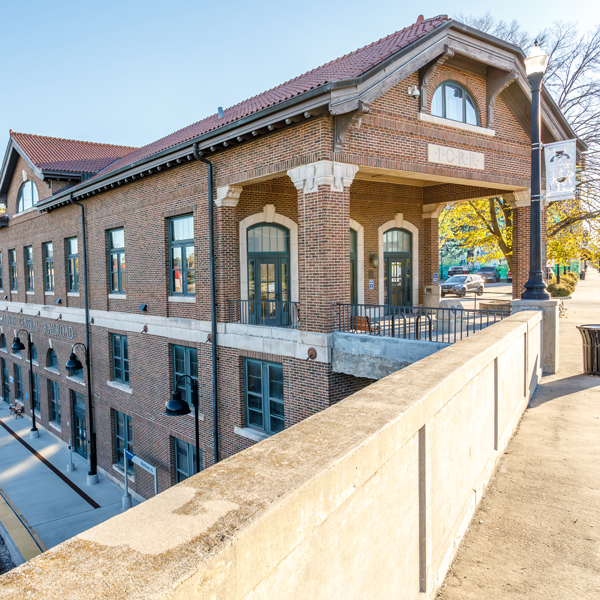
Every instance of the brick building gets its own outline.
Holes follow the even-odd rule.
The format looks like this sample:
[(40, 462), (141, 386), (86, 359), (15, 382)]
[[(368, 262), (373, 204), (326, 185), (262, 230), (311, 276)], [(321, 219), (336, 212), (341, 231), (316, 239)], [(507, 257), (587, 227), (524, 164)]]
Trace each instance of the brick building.
[[(520, 49), (442, 16), (424, 20), (242, 103), (139, 149), (12, 133), (0, 175), (0, 199), (7, 207), (0, 235), (1, 394), (7, 402), (22, 401), (28, 413), (28, 357), (10, 353), (16, 329), (28, 329), (35, 344), (34, 366), (38, 422), (51, 434), (89, 454), (87, 386), (91, 384), (99, 470), (122, 482), (125, 446), (158, 468), (159, 489), (164, 489), (193, 471), (194, 416), (168, 417), (163, 410), (179, 376), (188, 374), (198, 381), (202, 467), (234, 453), (329, 406), (371, 381), (332, 370), (332, 333), (339, 324), (337, 304), (418, 305), (438, 270), (437, 218), (446, 203), (503, 194), (513, 200), (515, 211), (513, 287), (518, 296), (526, 280), (528, 260), (530, 93)], [(549, 96), (544, 94), (542, 137), (547, 142), (576, 137)], [(92, 378), (65, 369), (73, 343), (85, 343), (87, 318)], [(153, 477), (131, 465), (131, 488), (144, 498), (153, 495)], [(184, 397), (192, 401), (188, 380), (178, 381)]]

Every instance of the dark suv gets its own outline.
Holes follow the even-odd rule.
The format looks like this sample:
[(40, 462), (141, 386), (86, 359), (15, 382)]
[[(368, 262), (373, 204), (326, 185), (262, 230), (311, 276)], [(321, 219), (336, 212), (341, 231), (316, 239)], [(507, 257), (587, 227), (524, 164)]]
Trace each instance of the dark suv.
[(483, 295), (484, 289), (484, 283), (482, 279), (479, 275), (455, 275), (451, 277), (441, 285), (441, 296), (444, 297), (448, 294), (453, 294), (461, 297), (465, 297), (467, 293), (475, 293), (479, 296)]
[(451, 266), (448, 271), (448, 277), (450, 277), (454, 275), (465, 275), (469, 273), (469, 268), (466, 266)]
[(486, 283), (489, 282), (495, 283), (501, 280), (495, 268), (496, 267), (482, 267), (476, 272)]

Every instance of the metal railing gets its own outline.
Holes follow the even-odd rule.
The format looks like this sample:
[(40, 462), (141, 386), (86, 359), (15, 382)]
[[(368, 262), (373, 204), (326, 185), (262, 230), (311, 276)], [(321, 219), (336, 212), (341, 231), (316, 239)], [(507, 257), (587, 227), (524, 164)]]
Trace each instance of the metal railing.
[(298, 329), (300, 326), (300, 307), (298, 302), (267, 300), (228, 300), (228, 322), (250, 325), (255, 325)]
[(484, 310), (457, 308), (437, 308), (410, 306), (405, 307), (363, 304), (338, 304), (338, 332), (357, 333), (387, 337), (449, 343), (455, 343), (511, 315), (511, 308), (502, 310)]

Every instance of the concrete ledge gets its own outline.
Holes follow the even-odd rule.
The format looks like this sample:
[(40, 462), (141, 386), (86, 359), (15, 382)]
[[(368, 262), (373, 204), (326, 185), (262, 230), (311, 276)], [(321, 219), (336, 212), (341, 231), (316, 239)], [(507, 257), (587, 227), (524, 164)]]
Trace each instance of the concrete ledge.
[(541, 313), (521, 312), (379, 381), (322, 412), (227, 459), (134, 508), (66, 542), (0, 578), (5, 598), (38, 597), (47, 600), (75, 600), (93, 582), (92, 597), (113, 599), (226, 600), (378, 600), (392, 597), (433, 599), (485, 487), (539, 380), (541, 361)]

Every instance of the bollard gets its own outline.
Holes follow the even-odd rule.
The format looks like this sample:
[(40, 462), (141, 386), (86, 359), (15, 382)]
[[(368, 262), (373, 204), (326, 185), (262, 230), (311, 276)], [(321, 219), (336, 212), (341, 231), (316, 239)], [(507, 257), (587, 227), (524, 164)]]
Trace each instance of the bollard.
[(69, 457), (69, 462), (67, 465), (67, 472), (71, 472), (76, 470), (75, 464), (73, 463), (72, 456), (72, 451), (71, 440), (70, 438), (68, 443)]

